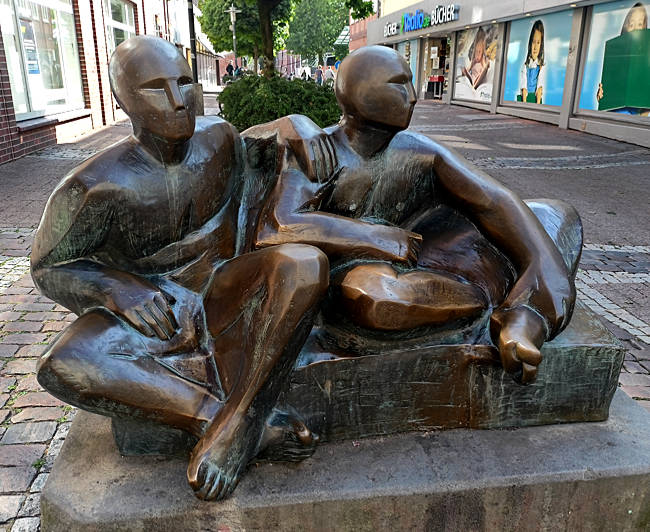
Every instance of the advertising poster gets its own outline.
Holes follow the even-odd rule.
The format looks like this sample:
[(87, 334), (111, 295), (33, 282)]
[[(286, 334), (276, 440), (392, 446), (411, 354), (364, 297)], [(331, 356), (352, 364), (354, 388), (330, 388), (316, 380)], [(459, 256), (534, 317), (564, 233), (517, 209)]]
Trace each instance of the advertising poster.
[(649, 7), (642, 2), (626, 0), (594, 6), (582, 83), (579, 108), (583, 109), (645, 117), (650, 117), (650, 30), (648, 26)]
[(489, 103), (492, 97), (495, 68), (495, 61), (500, 47), (498, 29), (498, 25), (494, 24), (466, 30), (459, 32), (456, 56), (456, 70), (454, 94), (455, 98)]
[(571, 10), (517, 20), (511, 23), (507, 55), (506, 74), (503, 100), (534, 104), (561, 106), (562, 101), (573, 14)]

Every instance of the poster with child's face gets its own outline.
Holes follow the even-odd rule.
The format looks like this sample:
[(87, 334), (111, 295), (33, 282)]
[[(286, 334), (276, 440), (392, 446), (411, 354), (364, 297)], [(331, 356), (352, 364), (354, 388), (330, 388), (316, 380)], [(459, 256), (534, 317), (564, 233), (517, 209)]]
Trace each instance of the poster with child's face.
[(454, 98), (484, 102), (489, 103), (492, 98), (492, 94), (495, 69), (495, 61), (500, 48), (498, 25), (494, 24), (466, 30), (459, 33), (456, 50), (456, 70), (454, 90)]
[(593, 9), (585, 64), (583, 74), (579, 104), (580, 109), (600, 111), (648, 118), (650, 114), (650, 31), (648, 24), (649, 6), (637, 0), (626, 0), (596, 5)]
[(546, 15), (517, 20), (511, 23), (506, 62), (506, 74), (504, 92), (504, 100), (531, 104), (540, 104), (558, 106), (562, 104), (566, 68), (572, 25), (573, 11), (568, 10)]

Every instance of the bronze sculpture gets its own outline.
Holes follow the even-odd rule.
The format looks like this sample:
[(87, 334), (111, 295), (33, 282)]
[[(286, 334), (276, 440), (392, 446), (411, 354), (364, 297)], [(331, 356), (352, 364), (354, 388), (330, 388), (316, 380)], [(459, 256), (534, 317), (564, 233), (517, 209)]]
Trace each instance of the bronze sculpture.
[(289, 408), (272, 410), (289, 384), (292, 369), (317, 315), (332, 356), (346, 357), (380, 352), (394, 344), (478, 343), (491, 333), (506, 370), (525, 383), (535, 379), (542, 343), (562, 330), (570, 318), (575, 297), (573, 279), (581, 245), (580, 219), (564, 204), (529, 203), (539, 218), (516, 196), (448, 150), (423, 137), (406, 132), (415, 100), (409, 67), (394, 51), (380, 47), (361, 48), (342, 63), (335, 90), (345, 116), (339, 125), (322, 130), (303, 117), (288, 117), (238, 134), (228, 123), (214, 117), (195, 120), (190, 68), (172, 44), (152, 37), (135, 37), (120, 45), (111, 59), (110, 76), (114, 95), (133, 122), (133, 135), (85, 162), (62, 181), (49, 201), (34, 242), (31, 273), (42, 292), (81, 316), (44, 354), (38, 368), (38, 381), (57, 397), (82, 408), (122, 420), (171, 426), (193, 435), (188, 480), (200, 499), (221, 499), (233, 490), (247, 463), (261, 452), (267, 457), (298, 460), (310, 455), (318, 438)]
[(120, 45), (109, 63), (114, 94), (133, 122), (134, 134), (82, 164), (64, 179), (50, 198), (36, 236), (31, 260), (34, 280), (41, 291), (81, 316), (44, 354), (38, 368), (38, 381), (54, 395), (74, 405), (98, 413), (152, 420), (185, 430), (198, 439), (188, 466), (188, 480), (200, 498), (224, 497), (234, 487), (243, 468), (257, 452), (262, 430), (311, 325), (313, 311), (328, 283), (327, 258), (316, 248), (298, 245), (277, 247), (251, 253), (237, 254), (238, 217), (244, 157), (239, 136), (234, 128), (217, 117), (202, 117), (195, 121), (191, 69), (172, 43), (152, 37), (136, 37)]

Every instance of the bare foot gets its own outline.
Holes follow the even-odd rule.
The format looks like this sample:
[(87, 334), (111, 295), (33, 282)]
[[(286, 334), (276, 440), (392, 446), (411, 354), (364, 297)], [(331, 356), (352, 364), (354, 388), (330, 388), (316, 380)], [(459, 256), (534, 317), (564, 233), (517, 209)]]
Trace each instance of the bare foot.
[(236, 486), (245, 467), (256, 453), (258, 446), (263, 423), (244, 414), (234, 413), (223, 423), (218, 427), (211, 426), (192, 451), (187, 471), (188, 480), (197, 497), (204, 500), (221, 500), (230, 494)]
[(275, 408), (266, 423), (261, 445), (261, 451), (257, 458), (261, 461), (282, 461), (297, 462), (307, 459), (313, 454), (320, 439), (318, 435), (309, 429), (302, 418), (293, 410)]
[(499, 351), (504, 370), (512, 375), (516, 381), (522, 384), (527, 384), (532, 382), (536, 379), (537, 369), (542, 360), (542, 356), (540, 350), (546, 336), (546, 327), (541, 317), (529, 308), (522, 307), (512, 309), (498, 310), (493, 313), (491, 320), (491, 335)]

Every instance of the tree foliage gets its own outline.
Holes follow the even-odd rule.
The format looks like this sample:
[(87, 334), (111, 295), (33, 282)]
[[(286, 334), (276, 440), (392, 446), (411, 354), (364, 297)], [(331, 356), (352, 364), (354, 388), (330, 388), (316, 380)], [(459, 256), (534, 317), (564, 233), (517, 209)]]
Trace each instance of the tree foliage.
[(367, 17), (373, 13), (373, 5), (372, 1), (366, 0), (346, 0), (345, 3), (346, 7), (352, 10), (352, 17), (357, 20), (363, 19)]
[(290, 33), (287, 43), (288, 48), (298, 54), (312, 58), (317, 58), (322, 65), (325, 52), (332, 50), (334, 42), (348, 21), (349, 10), (345, 0), (324, 0), (314, 1), (302, 0), (296, 8), (295, 14), (290, 24)]
[[(260, 12), (259, 3), (264, 0), (202, 0), (200, 4), (202, 15), (199, 20), (204, 31), (217, 51), (224, 50), (232, 50), (233, 44), (230, 16), (226, 11), (234, 2), (236, 8), (241, 10), (236, 19), (237, 55), (247, 55), (252, 56), (256, 59), (264, 50), (265, 45), (261, 28)], [(288, 33), (288, 26), (294, 9), (294, 0), (273, 0), (274, 5), (271, 9), (271, 28), (272, 32), (271, 49), (283, 47)]]

